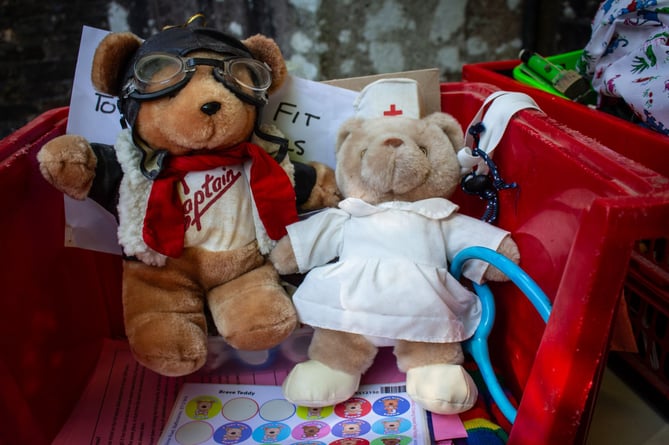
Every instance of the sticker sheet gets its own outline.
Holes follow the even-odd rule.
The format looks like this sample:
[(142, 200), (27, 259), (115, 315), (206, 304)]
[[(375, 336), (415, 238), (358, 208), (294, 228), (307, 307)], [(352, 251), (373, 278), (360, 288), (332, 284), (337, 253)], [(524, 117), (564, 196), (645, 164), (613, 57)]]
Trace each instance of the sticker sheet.
[(208, 444), (214, 445), (253, 444), (332, 445), (389, 445), (430, 444), (430, 438), (426, 412), (411, 401), (401, 384), (381, 385), (363, 385), (353, 397), (338, 405), (321, 408), (309, 408), (295, 405), (284, 399), (280, 386), (185, 383), (176, 400), (173, 410), (158, 445), (185, 445)]

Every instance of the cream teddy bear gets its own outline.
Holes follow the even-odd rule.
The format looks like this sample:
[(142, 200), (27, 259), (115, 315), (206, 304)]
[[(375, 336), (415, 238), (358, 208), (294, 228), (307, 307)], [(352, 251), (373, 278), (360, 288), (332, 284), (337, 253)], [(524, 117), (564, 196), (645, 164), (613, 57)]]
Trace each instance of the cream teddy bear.
[[(415, 101), (387, 93), (388, 83), (398, 85), (400, 91), (417, 87), (403, 78), (371, 85), (361, 93), (357, 116), (343, 123), (336, 146), (336, 181), (344, 198), (338, 206), (288, 226), (288, 235), (281, 240), (269, 256), (279, 273), (308, 272), (293, 297), (300, 321), (315, 328), (307, 361), (296, 365), (285, 380), (283, 387), (286, 399), (303, 406), (327, 406), (345, 401), (357, 391), (361, 376), (371, 365), (379, 346), (393, 346), (399, 369), (406, 373), (407, 392), (415, 402), (435, 413), (457, 413), (472, 408), (477, 396), (477, 387), (462, 365), (464, 358), (461, 343), (474, 334), (482, 314), (478, 297), (448, 273), (448, 262), (463, 248), (474, 245), (484, 246), (498, 251), (518, 262), (519, 252), (509, 233), (483, 221), (458, 213), (458, 206), (447, 199), (460, 182), (460, 167), (455, 152), (463, 146), (463, 134), (459, 123), (450, 115), (438, 112), (421, 119)], [(462, 274), (474, 281), (507, 279), (498, 270), (480, 261), (470, 261)], [(385, 108), (404, 111), (402, 115), (373, 117)]]

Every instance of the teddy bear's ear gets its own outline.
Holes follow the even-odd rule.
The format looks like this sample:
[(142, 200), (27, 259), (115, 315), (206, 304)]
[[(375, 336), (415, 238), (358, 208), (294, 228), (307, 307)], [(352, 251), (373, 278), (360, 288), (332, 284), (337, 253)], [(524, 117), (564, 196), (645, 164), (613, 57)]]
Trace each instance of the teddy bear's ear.
[(364, 119), (356, 118), (349, 118), (341, 124), (338, 133), (336, 144), (336, 152), (338, 152), (340, 148), (348, 136), (355, 130), (361, 127)]
[(462, 129), (458, 121), (454, 117), (449, 114), (441, 112), (435, 112), (424, 118), (426, 122), (437, 125), (444, 132), (451, 142), (456, 152), (464, 146), (464, 137)]
[(137, 50), (143, 41), (134, 34), (129, 32), (108, 34), (100, 43), (96, 49), (94, 56), (91, 74), (91, 78), (94, 88), (99, 92), (117, 96), (120, 92), (122, 88), (122, 76), (127, 63)]
[(287, 68), (283, 56), (279, 47), (274, 40), (260, 34), (257, 34), (246, 39), (242, 42), (250, 51), (256, 59), (266, 63), (272, 69), (272, 83), (268, 91), (269, 94), (279, 89), (283, 84), (287, 77)]

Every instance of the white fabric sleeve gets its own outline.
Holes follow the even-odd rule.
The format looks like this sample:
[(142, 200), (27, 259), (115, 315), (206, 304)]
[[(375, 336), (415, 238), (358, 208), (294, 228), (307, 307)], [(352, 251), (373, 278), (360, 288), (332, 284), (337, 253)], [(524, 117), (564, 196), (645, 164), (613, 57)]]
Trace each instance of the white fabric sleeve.
[[(461, 250), (467, 247), (474, 246), (478, 246), (487, 247), (496, 251), (504, 239), (510, 235), (509, 232), (498, 227), (478, 219), (467, 216), (462, 214), (456, 213), (444, 221), (444, 226), (446, 238), (446, 252), (448, 261), (451, 262), (455, 255)], [(462, 272), (464, 276), (473, 281), (480, 284), (483, 280), (483, 276), (489, 263), (479, 260), (472, 260), (465, 263)]]
[(350, 217), (348, 213), (338, 209), (327, 209), (291, 225), (287, 229), (300, 272), (304, 273), (314, 267), (326, 264), (338, 256), (341, 247), (344, 224)]

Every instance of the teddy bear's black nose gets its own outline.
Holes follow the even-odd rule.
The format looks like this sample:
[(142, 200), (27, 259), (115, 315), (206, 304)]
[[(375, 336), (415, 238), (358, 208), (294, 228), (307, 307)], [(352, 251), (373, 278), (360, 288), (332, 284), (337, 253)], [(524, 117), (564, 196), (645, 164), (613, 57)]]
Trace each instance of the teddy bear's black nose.
[(201, 111), (206, 114), (210, 116), (214, 115), (215, 113), (219, 111), (221, 107), (221, 103), (219, 102), (208, 102), (201, 106)]

